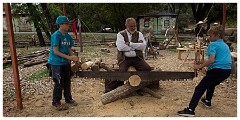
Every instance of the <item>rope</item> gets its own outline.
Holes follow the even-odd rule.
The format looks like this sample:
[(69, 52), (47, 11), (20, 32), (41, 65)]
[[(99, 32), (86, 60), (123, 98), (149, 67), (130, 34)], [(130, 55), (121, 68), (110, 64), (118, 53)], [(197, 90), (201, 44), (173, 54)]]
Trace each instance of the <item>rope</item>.
[(92, 32), (87, 26), (83, 20), (81, 20), (84, 26), (89, 30), (91, 34), (94, 38), (96, 41), (97, 39)]

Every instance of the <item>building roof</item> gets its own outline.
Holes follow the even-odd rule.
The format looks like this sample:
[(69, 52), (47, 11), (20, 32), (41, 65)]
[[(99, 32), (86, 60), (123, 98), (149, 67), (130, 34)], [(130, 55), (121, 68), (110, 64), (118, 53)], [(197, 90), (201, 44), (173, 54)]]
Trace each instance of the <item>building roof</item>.
[(176, 17), (177, 15), (178, 14), (168, 12), (166, 11), (160, 11), (162, 12), (158, 11), (151, 11), (151, 12), (141, 15), (138, 16), (138, 18), (145, 17), (154, 17), (167, 16), (172, 16)]

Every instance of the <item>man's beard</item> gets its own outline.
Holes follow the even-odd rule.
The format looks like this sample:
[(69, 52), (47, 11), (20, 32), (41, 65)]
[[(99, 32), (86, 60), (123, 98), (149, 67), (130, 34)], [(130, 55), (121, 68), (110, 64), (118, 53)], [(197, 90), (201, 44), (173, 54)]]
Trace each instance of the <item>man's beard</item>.
[(129, 33), (133, 34), (133, 32), (134, 34), (136, 30), (130, 31), (129, 29)]

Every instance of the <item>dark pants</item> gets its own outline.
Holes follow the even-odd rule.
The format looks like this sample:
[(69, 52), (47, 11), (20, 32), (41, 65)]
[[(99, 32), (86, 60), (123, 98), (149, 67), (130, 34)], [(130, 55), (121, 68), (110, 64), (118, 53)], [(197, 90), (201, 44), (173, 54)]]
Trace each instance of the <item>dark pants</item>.
[[(138, 71), (151, 71), (151, 67), (144, 61), (146, 60), (141, 59), (138, 57), (126, 57), (124, 61), (119, 65), (119, 71), (124, 72), (128, 71), (128, 68), (131, 66), (136, 67), (134, 68)], [(104, 92), (108, 92), (124, 84), (124, 81), (111, 81), (107, 86), (106, 91)]]
[(206, 99), (209, 101), (213, 100), (212, 99), (215, 87), (230, 76), (231, 70), (215, 68), (214, 69), (208, 70), (206, 74), (206, 75), (195, 88), (195, 90), (191, 100), (189, 104), (189, 108), (193, 110), (194, 111), (197, 106), (199, 101), (206, 90)]
[(71, 75), (71, 69), (68, 63), (67, 65), (66, 65), (51, 65), (52, 77), (55, 84), (54, 83), (53, 98), (53, 102), (57, 102), (61, 100), (62, 98), (62, 89), (64, 92), (65, 101), (67, 101), (72, 100), (71, 91), (71, 79), (70, 81)]

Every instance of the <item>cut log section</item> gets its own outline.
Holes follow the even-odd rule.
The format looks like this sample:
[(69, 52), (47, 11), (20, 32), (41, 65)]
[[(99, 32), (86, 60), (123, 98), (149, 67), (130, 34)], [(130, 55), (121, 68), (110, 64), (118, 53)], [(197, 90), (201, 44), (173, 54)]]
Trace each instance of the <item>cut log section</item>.
[[(138, 86), (141, 82), (141, 78), (137, 75), (133, 75), (129, 77), (128, 81), (131, 86)], [(128, 68), (128, 71), (136, 71), (135, 67), (131, 66)]]
[(137, 75), (133, 75), (129, 77), (128, 81), (131, 86), (138, 86), (141, 82), (141, 78)]
[(81, 65), (82, 70), (86, 70), (91, 67), (94, 63), (95, 62), (89, 61), (86, 62)]

